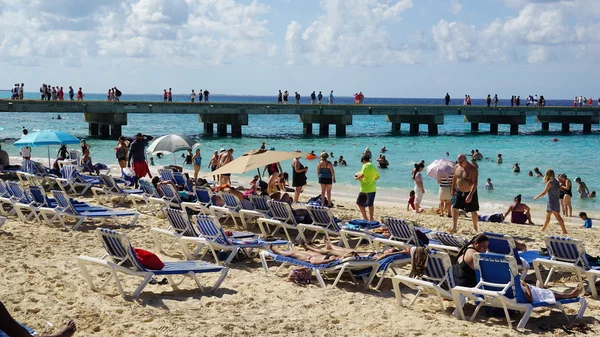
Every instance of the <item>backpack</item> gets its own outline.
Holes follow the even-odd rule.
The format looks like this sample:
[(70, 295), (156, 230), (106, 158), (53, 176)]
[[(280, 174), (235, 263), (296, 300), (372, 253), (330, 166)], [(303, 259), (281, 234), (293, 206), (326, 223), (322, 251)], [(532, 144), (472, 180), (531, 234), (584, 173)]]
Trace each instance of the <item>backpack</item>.
[(120, 90), (116, 89), (116, 91), (115, 95), (118, 97), (120, 97), (122, 94)]

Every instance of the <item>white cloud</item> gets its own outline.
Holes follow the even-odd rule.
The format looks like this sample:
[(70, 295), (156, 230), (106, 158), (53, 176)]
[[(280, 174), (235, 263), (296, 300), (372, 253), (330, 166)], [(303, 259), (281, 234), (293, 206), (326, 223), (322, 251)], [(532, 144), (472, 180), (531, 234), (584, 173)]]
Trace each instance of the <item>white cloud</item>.
[(600, 38), (596, 32), (599, 27), (594, 18), (600, 11), (600, 2), (589, 0), (565, 0), (561, 1), (545, 0), (506, 0), (508, 6), (521, 6), (517, 16), (494, 20), (481, 28), (459, 22), (449, 22), (443, 19), (432, 27), (433, 39), (442, 57), (448, 61), (507, 62), (513, 60), (523, 60), (530, 63), (546, 62), (559, 58), (563, 60), (583, 58), (592, 58), (600, 56), (596, 47), (592, 47), (587, 54), (576, 52), (581, 45), (590, 43), (594, 46), (600, 42)]
[(460, 0), (450, 0), (450, 6), (449, 11), (453, 14), (458, 14), (462, 11), (463, 7), (463, 6)]
[(200, 58), (204, 64), (219, 64), (231, 62), (238, 59), (273, 57), (277, 51), (276, 44), (268, 42), (271, 34), (266, 27), (267, 21), (260, 18), (269, 12), (269, 7), (256, 1), (214, 0), (107, 0), (78, 2), (76, 6), (71, 0), (53, 0), (49, 2), (44, 0), (16, 1), (0, 0), (0, 59), (14, 63), (27, 62), (34, 64), (45, 58), (58, 58), (75, 66), (89, 55), (95, 55), (115, 57), (142, 57), (156, 60), (162, 64), (172, 63), (191, 67)]
[(322, 0), (320, 4), (321, 8), (324, 13), (304, 30), (297, 21), (292, 21), (288, 24), (285, 36), (285, 47), (288, 64), (325, 64), (331, 66), (355, 65), (364, 66), (374, 66), (390, 63), (413, 63), (416, 59), (416, 51), (409, 48), (407, 44), (393, 39), (383, 25), (401, 20), (399, 15), (413, 6), (413, 0), (392, 1), (388, 0)]

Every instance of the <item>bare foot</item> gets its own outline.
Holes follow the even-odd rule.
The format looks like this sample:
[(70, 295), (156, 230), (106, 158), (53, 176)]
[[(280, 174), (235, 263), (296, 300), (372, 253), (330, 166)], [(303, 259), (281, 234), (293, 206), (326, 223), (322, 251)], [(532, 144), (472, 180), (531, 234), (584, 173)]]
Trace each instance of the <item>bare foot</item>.
[(45, 336), (46, 337), (69, 337), (73, 336), (76, 331), (76, 325), (74, 321), (73, 320), (69, 320), (65, 326), (61, 331), (56, 334)]

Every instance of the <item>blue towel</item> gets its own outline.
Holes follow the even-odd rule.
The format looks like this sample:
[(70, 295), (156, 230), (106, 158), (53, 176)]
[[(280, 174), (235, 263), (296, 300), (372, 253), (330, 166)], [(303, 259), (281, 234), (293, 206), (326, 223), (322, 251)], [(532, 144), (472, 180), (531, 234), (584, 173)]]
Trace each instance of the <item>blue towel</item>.
[(353, 219), (348, 222), (349, 224), (360, 227), (364, 229), (368, 229), (377, 228), (381, 226), (381, 224), (377, 221), (369, 221), (361, 219)]

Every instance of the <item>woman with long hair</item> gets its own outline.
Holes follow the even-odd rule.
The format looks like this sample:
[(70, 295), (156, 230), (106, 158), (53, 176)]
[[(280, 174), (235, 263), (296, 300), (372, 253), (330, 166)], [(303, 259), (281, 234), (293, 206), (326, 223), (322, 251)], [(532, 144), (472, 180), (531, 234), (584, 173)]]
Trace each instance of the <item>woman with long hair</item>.
[(545, 190), (538, 195), (533, 199), (536, 200), (542, 197), (547, 194), (548, 196), (547, 208), (547, 212), (545, 222), (541, 230), (545, 231), (550, 221), (551, 215), (554, 215), (560, 226), (562, 230), (562, 234), (568, 234), (563, 220), (560, 214), (561, 210), (561, 205), (559, 196), (560, 192), (560, 184), (555, 178), (555, 173), (552, 169), (548, 169), (545, 174), (543, 180), (546, 184)]
[(485, 253), (488, 249), (489, 240), (487, 236), (483, 234), (478, 234), (469, 241), (458, 253), (455, 263), (452, 268), (457, 286), (471, 287), (475, 287), (477, 284), (473, 255), (476, 253)]
[(562, 207), (563, 215), (567, 217), (572, 217), (572, 206), (571, 202), (572, 196), (572, 185), (571, 181), (567, 177), (565, 173), (559, 175), (558, 179), (560, 183), (560, 191), (563, 196), (562, 201)]
[(118, 161), (119, 166), (123, 169), (127, 167), (128, 149), (127, 145), (125, 143), (125, 137), (121, 136), (120, 136), (118, 140), (118, 144), (115, 148), (116, 154), (116, 158)]
[(414, 204), (416, 213), (420, 213), (421, 211), (420, 206), (423, 196), (425, 192), (423, 184), (423, 180), (421, 172), (424, 168), (424, 163), (415, 163), (412, 172), (412, 179), (414, 183), (415, 199)]
[(333, 206), (331, 196), (332, 186), (336, 181), (334, 168), (332, 163), (328, 159), (330, 154), (323, 152), (320, 156), (320, 160), (317, 166), (318, 181), (321, 187), (321, 197), (322, 205), (330, 207)]

